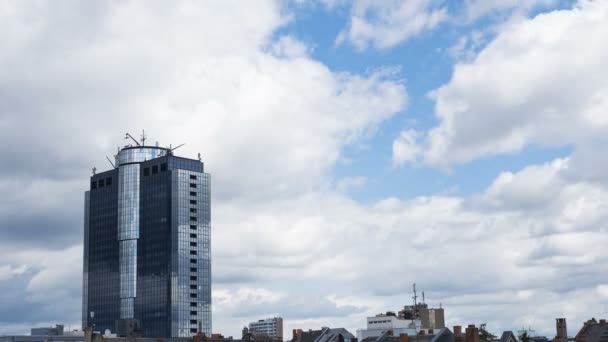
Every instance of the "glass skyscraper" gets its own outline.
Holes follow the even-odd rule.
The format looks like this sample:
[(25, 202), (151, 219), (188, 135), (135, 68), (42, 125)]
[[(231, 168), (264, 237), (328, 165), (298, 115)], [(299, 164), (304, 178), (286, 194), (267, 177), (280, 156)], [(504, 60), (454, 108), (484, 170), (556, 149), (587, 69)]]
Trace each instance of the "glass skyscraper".
[(204, 172), (204, 165), (201, 161), (174, 156), (171, 149), (138, 144), (120, 149), (116, 156), (114, 169), (92, 175), (90, 182), (90, 190), (85, 192), (84, 254), (82, 328), (94, 325), (95, 330), (116, 332), (117, 322), (138, 322), (141, 331), (145, 337), (188, 337), (197, 334), (199, 324), (206, 335), (211, 336), (211, 267), (210, 244), (210, 175)]

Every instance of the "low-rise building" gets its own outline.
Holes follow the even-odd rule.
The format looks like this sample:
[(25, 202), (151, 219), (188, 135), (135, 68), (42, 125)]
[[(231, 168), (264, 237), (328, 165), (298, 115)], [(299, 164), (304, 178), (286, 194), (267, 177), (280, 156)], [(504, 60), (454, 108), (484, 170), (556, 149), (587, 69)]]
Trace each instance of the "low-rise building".
[(55, 327), (51, 327), (33, 328), (30, 329), (32, 337), (33, 336), (60, 336), (64, 335), (64, 325), (55, 325)]
[(306, 332), (300, 329), (293, 329), (293, 336), (290, 342), (358, 342), (354, 335), (347, 330), (343, 328), (334, 328), (324, 327), (319, 330), (310, 330)]
[(264, 319), (249, 323), (248, 332), (255, 336), (257, 340), (263, 340), (265, 339), (275, 341), (283, 341), (283, 319), (280, 317), (274, 317), (270, 318)]
[(394, 336), (399, 336), (400, 334), (417, 335), (421, 328), (421, 321), (418, 319), (408, 319), (396, 316), (395, 313), (389, 311), (383, 314), (379, 314), (372, 317), (367, 317), (367, 325), (366, 329), (361, 329), (357, 330), (357, 338), (360, 342), (367, 338), (377, 338), (381, 336), (386, 332), (390, 330)]
[(584, 323), (582, 328), (579, 331), (575, 337), (575, 342), (608, 342), (608, 325), (606, 319), (600, 319), (599, 322), (594, 319), (591, 319)]

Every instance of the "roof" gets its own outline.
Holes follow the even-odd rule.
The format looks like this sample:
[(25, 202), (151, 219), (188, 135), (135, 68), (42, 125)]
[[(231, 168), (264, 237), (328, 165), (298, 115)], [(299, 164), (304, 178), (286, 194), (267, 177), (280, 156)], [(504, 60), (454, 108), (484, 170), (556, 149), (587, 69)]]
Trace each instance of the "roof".
[(320, 330), (310, 330), (307, 332), (302, 332), (301, 342), (329, 342), (340, 341), (344, 339), (353, 339), (356, 337), (354, 335), (344, 328), (335, 328), (333, 329), (329, 328), (325, 328)]
[(604, 323), (599, 323), (594, 319), (592, 319), (586, 322), (577, 334), (575, 338), (577, 340), (583, 338), (585, 338), (587, 342), (608, 342), (608, 324)]

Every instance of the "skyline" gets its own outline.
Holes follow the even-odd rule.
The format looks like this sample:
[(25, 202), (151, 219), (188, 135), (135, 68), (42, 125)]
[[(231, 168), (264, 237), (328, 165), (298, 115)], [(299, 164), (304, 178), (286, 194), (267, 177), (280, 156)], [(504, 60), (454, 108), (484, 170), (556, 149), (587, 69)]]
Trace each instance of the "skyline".
[(571, 325), (608, 314), (608, 280), (605, 275), (608, 207), (608, 177), (604, 175), (608, 106), (608, 76), (602, 63), (608, 56), (608, 2), (544, 0), (510, 1), (407, 1), (278, 0), (250, 2), (45, 2), (21, 1), (0, 3), (0, 143), (3, 147), (0, 180), (0, 334), (26, 332), (33, 326), (61, 323), (76, 326), (80, 320), (82, 259), (82, 199), (92, 168), (105, 169), (125, 133), (145, 130), (151, 143), (181, 145), (177, 155), (195, 157), (199, 152), (212, 177), (213, 332), (238, 336), (243, 325), (263, 317), (283, 316), (286, 332), (294, 328), (344, 327), (352, 331), (365, 326), (365, 317), (411, 304), (411, 283), (420, 285), (429, 304), (446, 308), (446, 326), (487, 323), (488, 331), (517, 330), (525, 325), (550, 336), (555, 317), (566, 317)]

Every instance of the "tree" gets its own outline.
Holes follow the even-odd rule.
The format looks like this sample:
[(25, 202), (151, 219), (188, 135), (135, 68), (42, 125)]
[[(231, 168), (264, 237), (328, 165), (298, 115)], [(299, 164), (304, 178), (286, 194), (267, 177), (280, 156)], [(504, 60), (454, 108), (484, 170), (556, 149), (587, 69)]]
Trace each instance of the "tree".
[(479, 331), (480, 341), (484, 341), (486, 342), (496, 338), (496, 335), (494, 335), (485, 329), (486, 325), (485, 323), (481, 325)]

